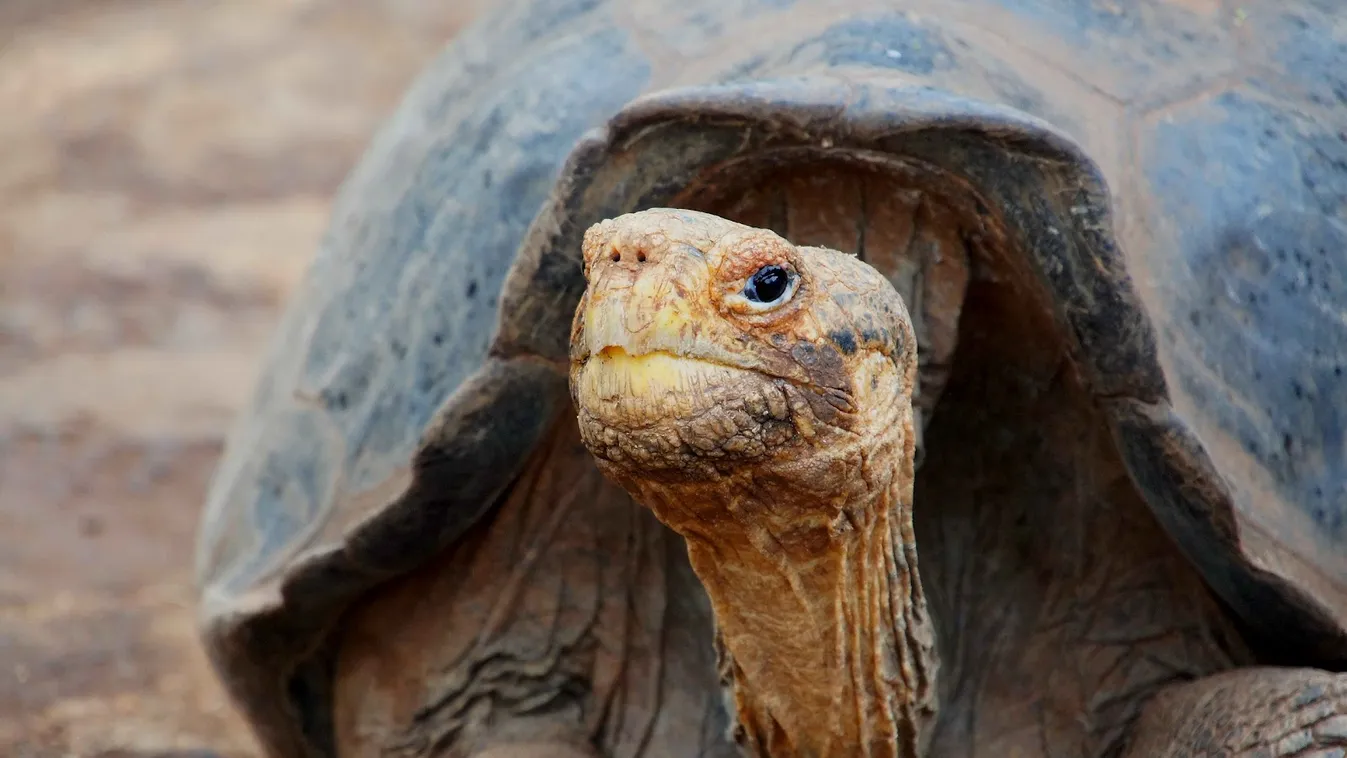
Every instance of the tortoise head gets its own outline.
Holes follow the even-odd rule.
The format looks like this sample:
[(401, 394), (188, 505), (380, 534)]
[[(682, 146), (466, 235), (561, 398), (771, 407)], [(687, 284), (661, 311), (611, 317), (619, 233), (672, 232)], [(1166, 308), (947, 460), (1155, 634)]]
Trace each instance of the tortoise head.
[[(918, 722), (932, 714), (933, 657), (911, 542), (914, 441), (912, 398), (917, 368), (915, 338), (903, 300), (886, 278), (854, 256), (821, 248), (796, 247), (775, 234), (698, 212), (654, 209), (602, 222), (588, 230), (583, 246), (588, 288), (576, 312), (571, 337), (571, 388), (583, 441), (607, 474), (686, 540), (692, 566), (708, 591), (734, 673), (735, 703), (742, 732), (768, 754), (843, 755), (866, 743), (875, 755), (914, 754)], [(850, 624), (866, 608), (891, 608), (890, 623)], [(899, 659), (917, 660), (899, 671)]]
[[(781, 491), (774, 499), (785, 531), (796, 531), (799, 516), (817, 517), (817, 497), (852, 487), (867, 459), (912, 456), (911, 402), (917, 361), (912, 328), (901, 298), (886, 278), (853, 256), (821, 248), (794, 246), (776, 234), (696, 211), (653, 209), (601, 222), (590, 229), (583, 243), (588, 288), (572, 323), (571, 382), (583, 439), (608, 473), (635, 491), (650, 494), (645, 483), (678, 496), (689, 522), (671, 524), (682, 529), (731, 516), (724, 507), (743, 486), (770, 486)], [(665, 521), (678, 522), (677, 513), (656, 509)], [(840, 505), (834, 504), (825, 520), (834, 518)]]

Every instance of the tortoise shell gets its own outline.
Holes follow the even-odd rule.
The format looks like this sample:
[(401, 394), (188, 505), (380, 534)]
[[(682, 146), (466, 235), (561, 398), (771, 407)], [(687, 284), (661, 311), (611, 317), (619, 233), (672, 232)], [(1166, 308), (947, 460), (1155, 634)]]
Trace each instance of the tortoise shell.
[(327, 707), (332, 630), (353, 600), (452, 546), (506, 494), (551, 426), (571, 415), (564, 375), (570, 317), (581, 294), (580, 235), (597, 220), (645, 207), (689, 205), (724, 189), (728, 171), (807, 160), (893, 157), (956, 177), (977, 199), (977, 212), (1015, 242), (1089, 391), (1106, 416), (1130, 476), (1162, 526), (1251, 635), (1273, 640), (1300, 664), (1347, 665), (1347, 379), (1347, 259), (1347, 46), (1332, 23), (1335, 0), (1138, 0), (987, 0), (805, 3), (792, 0), (534, 0), (501, 7), (464, 32), (417, 81), (344, 186), (320, 251), (278, 330), (252, 403), (233, 432), (208, 497), (197, 561), (204, 637), (217, 671), (273, 756), (331, 752)]

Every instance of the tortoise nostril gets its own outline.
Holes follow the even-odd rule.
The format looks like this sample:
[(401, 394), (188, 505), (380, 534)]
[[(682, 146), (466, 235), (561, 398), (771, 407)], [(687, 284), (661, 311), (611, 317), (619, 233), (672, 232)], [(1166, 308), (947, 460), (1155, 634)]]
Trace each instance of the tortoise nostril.
[(647, 257), (645, 252), (646, 251), (642, 250), (637, 252), (637, 261), (642, 263), (646, 261)]
[(613, 251), (610, 257), (612, 261), (617, 262), (621, 262), (621, 253), (618, 251)]

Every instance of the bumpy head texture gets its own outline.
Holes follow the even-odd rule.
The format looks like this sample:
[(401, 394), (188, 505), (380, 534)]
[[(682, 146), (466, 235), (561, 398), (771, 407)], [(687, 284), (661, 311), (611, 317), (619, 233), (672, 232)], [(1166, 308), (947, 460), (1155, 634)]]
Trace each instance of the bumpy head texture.
[(572, 388), (584, 440), (610, 473), (624, 472), (658, 480), (728, 476), (775, 461), (810, 467), (820, 446), (857, 440), (878, 413), (897, 423), (899, 400), (911, 394), (916, 364), (915, 339), (901, 298), (882, 275), (853, 256), (819, 248), (795, 247), (774, 233), (693, 211), (653, 209), (601, 222), (589, 229), (584, 241), (585, 274), (590, 284), (575, 316), (571, 340)]

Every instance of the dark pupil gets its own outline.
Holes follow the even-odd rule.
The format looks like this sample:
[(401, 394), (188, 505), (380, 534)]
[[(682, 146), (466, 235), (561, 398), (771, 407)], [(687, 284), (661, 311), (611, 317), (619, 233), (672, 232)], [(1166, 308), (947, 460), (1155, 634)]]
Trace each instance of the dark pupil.
[(777, 265), (770, 265), (757, 270), (749, 280), (744, 289), (744, 294), (748, 300), (763, 303), (770, 303), (776, 301), (784, 295), (788, 287), (789, 281), (788, 274), (785, 269)]

